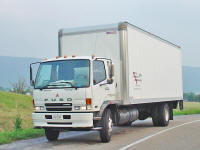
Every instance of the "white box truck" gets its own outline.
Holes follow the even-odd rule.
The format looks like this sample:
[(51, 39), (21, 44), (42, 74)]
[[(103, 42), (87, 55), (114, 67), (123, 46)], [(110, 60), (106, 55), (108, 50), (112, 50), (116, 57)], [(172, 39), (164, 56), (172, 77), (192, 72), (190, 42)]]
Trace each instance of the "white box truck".
[(32, 72), (32, 65), (36, 63), (30, 64), (30, 77), (31, 83), (34, 87), (33, 95), (34, 109), (32, 116), (35, 128), (44, 128), (48, 141), (57, 140), (60, 131), (65, 130), (90, 130), (95, 129), (100, 131), (100, 137), (102, 142), (109, 142), (111, 137), (112, 126), (120, 126), (129, 125), (137, 119), (143, 120), (151, 116), (154, 126), (168, 126), (169, 120), (173, 120), (173, 109), (176, 109), (178, 104), (183, 108), (182, 74), (181, 53), (181, 48), (174, 44), (157, 36), (135, 26), (127, 22), (121, 22), (116, 24), (70, 29), (61, 29), (58, 36), (59, 48), (59, 55), (54, 59), (46, 59), (39, 63), (39, 68), (35, 79), (33, 79)]

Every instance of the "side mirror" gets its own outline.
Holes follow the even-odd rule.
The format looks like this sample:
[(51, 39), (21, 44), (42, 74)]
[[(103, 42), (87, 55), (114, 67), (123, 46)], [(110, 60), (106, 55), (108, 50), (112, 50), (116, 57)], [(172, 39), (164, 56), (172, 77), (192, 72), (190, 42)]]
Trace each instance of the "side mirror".
[(109, 78), (112, 79), (114, 75), (114, 65), (112, 64), (110, 64), (108, 68), (109, 70)]
[(34, 86), (35, 83), (34, 82), (32, 72), (32, 66), (30, 64), (30, 85), (33, 86)]
[(107, 83), (110, 84), (114, 83), (113, 82), (113, 79), (111, 78), (109, 79), (107, 79)]

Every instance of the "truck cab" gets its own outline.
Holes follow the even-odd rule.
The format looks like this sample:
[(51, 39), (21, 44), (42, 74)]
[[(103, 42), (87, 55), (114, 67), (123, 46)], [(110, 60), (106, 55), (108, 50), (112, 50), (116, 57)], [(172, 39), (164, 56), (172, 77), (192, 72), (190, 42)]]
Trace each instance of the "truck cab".
[[(34, 111), (32, 114), (35, 129), (36, 128), (44, 128), (48, 139), (52, 140), (56, 139), (58, 135), (60, 130), (65, 129), (72, 130), (74, 129), (79, 130), (80, 128), (91, 129), (98, 127), (99, 120), (101, 119), (100, 111), (104, 103), (111, 103), (115, 98), (115, 89), (113, 67), (112, 60), (105, 58), (99, 58), (94, 56), (82, 57), (75, 56), (67, 57), (65, 57), (47, 60), (40, 62), (39, 68), (35, 80), (33, 80), (31, 74), (31, 83), (34, 87), (33, 95), (34, 107)], [(30, 69), (32, 74), (32, 64)]]

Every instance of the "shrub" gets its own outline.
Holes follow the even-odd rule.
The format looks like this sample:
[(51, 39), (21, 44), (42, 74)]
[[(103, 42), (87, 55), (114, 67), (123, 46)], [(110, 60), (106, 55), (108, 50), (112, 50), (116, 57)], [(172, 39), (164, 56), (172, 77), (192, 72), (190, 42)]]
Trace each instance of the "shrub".
[(20, 116), (21, 115), (17, 115), (15, 118), (14, 127), (15, 130), (23, 128), (22, 127), (22, 120)]

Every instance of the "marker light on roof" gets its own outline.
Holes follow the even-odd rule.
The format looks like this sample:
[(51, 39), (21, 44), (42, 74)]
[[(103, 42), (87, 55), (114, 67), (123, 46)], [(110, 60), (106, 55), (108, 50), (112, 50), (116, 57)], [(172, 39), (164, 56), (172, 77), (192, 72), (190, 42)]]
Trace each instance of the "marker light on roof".
[(60, 58), (58, 57), (60, 56), (56, 56), (56, 59)]
[(94, 54), (91, 55), (92, 57), (93, 60), (95, 56)]
[(67, 55), (64, 55), (64, 58), (67, 58)]
[(72, 55), (72, 57), (76, 57), (76, 55)]

